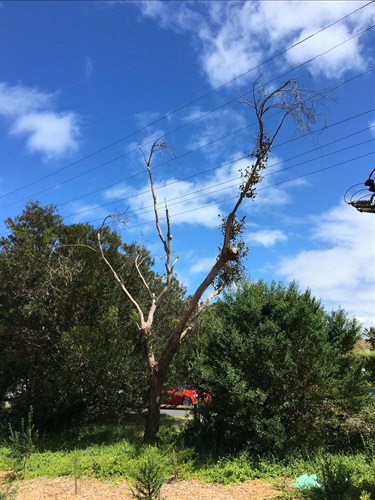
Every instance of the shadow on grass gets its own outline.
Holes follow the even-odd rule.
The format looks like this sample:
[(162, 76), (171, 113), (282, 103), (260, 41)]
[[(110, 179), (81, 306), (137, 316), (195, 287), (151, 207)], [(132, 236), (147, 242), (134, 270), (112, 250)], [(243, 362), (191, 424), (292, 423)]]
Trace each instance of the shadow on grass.
[[(130, 415), (124, 415), (123, 420), (120, 424), (111, 422), (103, 423), (88, 423), (65, 429), (55, 433), (44, 434), (38, 441), (38, 449), (40, 452), (49, 451), (54, 452), (63, 450), (66, 451), (73, 451), (77, 449), (83, 450), (93, 446), (110, 445), (125, 440), (134, 445), (143, 445), (143, 436), (145, 424), (145, 416), (132, 414)], [(176, 419), (167, 415), (161, 415), (161, 427), (168, 427), (176, 424)]]

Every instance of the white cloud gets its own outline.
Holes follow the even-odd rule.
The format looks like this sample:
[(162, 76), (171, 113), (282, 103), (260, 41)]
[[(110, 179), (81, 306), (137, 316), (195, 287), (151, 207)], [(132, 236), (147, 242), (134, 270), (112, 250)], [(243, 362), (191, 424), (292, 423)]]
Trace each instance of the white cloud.
[[(179, 32), (187, 29), (192, 30), (194, 26), (200, 25), (202, 23), (202, 19), (201, 15), (184, 2), (179, 2), (174, 4), (171, 9), (167, 2), (163, 0), (154, 0), (148, 1), (140, 0), (142, 1), (136, 2), (143, 15), (157, 20), (163, 28), (167, 28)], [(171, 23), (171, 15), (175, 14), (173, 23)]]
[(261, 230), (254, 232), (252, 232), (246, 235), (246, 242), (251, 245), (260, 245), (268, 248), (273, 246), (279, 242), (283, 242), (287, 241), (287, 237), (285, 233), (280, 230)]
[(194, 273), (192, 274), (198, 273), (207, 272), (211, 269), (214, 264), (216, 260), (216, 256), (212, 257), (209, 257), (203, 258), (196, 260), (194, 264), (189, 268), (189, 273)]
[[(277, 2), (257, 1), (235, 2), (153, 2), (142, 1), (137, 4), (143, 15), (153, 19), (159, 23), (161, 27), (179, 32), (187, 32), (192, 34), (202, 67), (212, 86), (216, 87), (257, 66), (263, 61), (281, 52), (298, 41), (317, 32), (326, 26), (366, 4), (366, 1), (308, 1), (286, 0)], [(367, 7), (304, 42), (276, 59), (278, 64), (298, 64), (318, 55), (331, 47), (340, 43), (370, 24), (375, 16), (374, 9)], [(322, 74), (330, 78), (337, 78), (347, 71), (365, 67), (367, 62), (364, 48), (361, 43), (361, 38), (355, 38), (310, 63), (309, 68), (314, 74)], [(262, 70), (257, 69), (257, 74)]]
[[(288, 52), (286, 58), (293, 66), (315, 57), (317, 55), (324, 54), (308, 63), (310, 70), (314, 76), (323, 75), (332, 79), (341, 77), (347, 70), (363, 70), (366, 66), (366, 62), (364, 58), (361, 54), (359, 38), (355, 38), (341, 45), (339, 44), (350, 38), (351, 34), (349, 30), (346, 26), (335, 26), (328, 30), (321, 33), (317, 39), (307, 44), (302, 44), (295, 47), (292, 51)], [(339, 46), (330, 52), (323, 54), (327, 49), (337, 45)], [(303, 31), (300, 36), (304, 39), (307, 35), (308, 31)]]
[[(191, 182), (181, 181), (176, 183), (176, 179), (169, 178), (166, 184), (155, 181), (155, 187), (161, 221), (165, 218), (165, 201), (168, 205), (169, 215), (173, 224), (198, 224), (207, 227), (216, 227), (218, 223), (219, 204), (209, 195), (199, 198), (194, 199), (194, 192), (198, 189), (198, 185)], [(119, 199), (127, 198), (121, 202), (129, 209), (129, 214), (134, 220), (138, 218), (142, 221), (149, 221), (153, 220), (153, 210), (151, 194), (146, 184), (140, 189), (136, 189), (121, 185), (116, 188), (106, 191), (104, 195), (106, 199)], [(206, 203), (212, 203), (207, 207)]]
[(0, 82), (0, 86), (1, 104), (0, 113), (10, 118), (42, 109), (51, 105), (55, 97), (55, 94), (37, 91), (37, 89), (25, 87), (21, 85), (11, 86), (3, 82)]
[(38, 152), (43, 154), (48, 158), (58, 157), (63, 155), (68, 151), (75, 152), (78, 148), (77, 138), (79, 134), (79, 127), (77, 115), (72, 113), (39, 112), (26, 114), (18, 118), (11, 129), (11, 134), (17, 136), (25, 136), (27, 148), (31, 153)]
[(278, 268), (278, 274), (290, 280), (296, 280), (303, 289), (310, 288), (315, 296), (320, 298), (330, 307), (336, 308), (341, 305), (347, 312), (355, 316), (367, 325), (373, 325), (375, 321), (375, 220), (372, 214), (359, 213), (353, 207), (342, 204), (323, 214), (315, 223), (311, 236), (311, 243), (317, 248), (300, 252), (295, 255), (281, 259)]
[(80, 134), (80, 120), (78, 114), (71, 112), (57, 112), (53, 110), (56, 98), (56, 94), (41, 91), (37, 89), (26, 87), (20, 84), (13, 86), (3, 82), (0, 86), (1, 104), (0, 113), (4, 115), (10, 123), (9, 131), (13, 135), (25, 138), (27, 148), (29, 152), (42, 154), (46, 159), (59, 158), (70, 152), (75, 152), (78, 148), (78, 141)]
[[(208, 228), (216, 228), (219, 222), (218, 215), (225, 213), (232, 209), (238, 194), (238, 190), (241, 180), (239, 172), (249, 164), (249, 158), (233, 161), (236, 155), (229, 157), (227, 164), (204, 175), (185, 180), (179, 180), (173, 177), (164, 177), (163, 181), (158, 179), (158, 175), (154, 175), (154, 184), (161, 218), (165, 217), (165, 203), (167, 203), (172, 224), (185, 224), (202, 226)], [(126, 208), (134, 223), (137, 219), (144, 222), (153, 220), (153, 207), (149, 184), (145, 182), (136, 188), (124, 183), (119, 184), (106, 190), (103, 195), (106, 201), (117, 201)], [(243, 214), (250, 210), (254, 212), (267, 210), (271, 206), (273, 212), (278, 207), (283, 207), (291, 201), (290, 190), (305, 184), (305, 180), (298, 180), (282, 185), (273, 185), (277, 179), (278, 173), (272, 177), (266, 176), (259, 187), (255, 205), (250, 201), (245, 200), (241, 209)], [(281, 163), (277, 156), (272, 156), (269, 164), (277, 164)], [(273, 237), (281, 242), (282, 236), (276, 232)], [(262, 245), (266, 245), (266, 239), (264, 235)], [(270, 239), (267, 244), (271, 245)]]

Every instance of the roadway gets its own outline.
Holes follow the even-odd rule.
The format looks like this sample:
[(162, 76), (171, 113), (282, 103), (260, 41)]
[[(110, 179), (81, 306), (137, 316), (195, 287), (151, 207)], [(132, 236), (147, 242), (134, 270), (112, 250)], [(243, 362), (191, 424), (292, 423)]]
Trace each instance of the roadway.
[(193, 418), (193, 413), (192, 408), (180, 407), (170, 407), (162, 406), (161, 409), (161, 414), (164, 414), (169, 415), (174, 417), (187, 418)]

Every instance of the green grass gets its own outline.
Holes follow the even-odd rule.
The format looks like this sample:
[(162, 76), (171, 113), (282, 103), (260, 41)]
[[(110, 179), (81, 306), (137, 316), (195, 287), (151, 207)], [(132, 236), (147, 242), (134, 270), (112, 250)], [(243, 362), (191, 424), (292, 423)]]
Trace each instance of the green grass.
[[(163, 416), (161, 421), (160, 442), (156, 451), (161, 457), (166, 476), (171, 476), (177, 471), (179, 480), (196, 478), (206, 482), (229, 484), (237, 483), (250, 479), (265, 479), (281, 486), (287, 477), (293, 482), (299, 475), (316, 473), (320, 479), (323, 464), (328, 462), (334, 464), (339, 462), (349, 473), (357, 500), (362, 490), (371, 493), (371, 498), (375, 499), (375, 446), (369, 446), (367, 452), (345, 455), (330, 454), (325, 451), (317, 452), (309, 456), (306, 451), (280, 460), (273, 456), (261, 457), (250, 456), (246, 453), (235, 455), (216, 457), (209, 454), (197, 457), (193, 449), (184, 447), (182, 434), (185, 426), (184, 420)], [(54, 435), (40, 437), (37, 444), (38, 448), (30, 457), (28, 471), (28, 479), (40, 477), (52, 478), (64, 476), (73, 477), (75, 460), (79, 479), (85, 477), (116, 481), (125, 480), (134, 481), (139, 471), (139, 465), (144, 459), (146, 449), (142, 442), (142, 433), (144, 421), (141, 417), (131, 417), (122, 425), (87, 425)], [(14, 470), (15, 464), (9, 456), (9, 449), (3, 445), (0, 449), (0, 470)], [(284, 498), (307, 498), (303, 492), (284, 488)]]
[[(28, 478), (46, 477), (51, 478), (66, 476), (73, 477), (75, 460), (77, 460), (79, 477), (91, 477), (116, 480), (125, 479), (131, 479), (135, 477), (139, 461), (142, 457), (144, 449), (142, 438), (144, 420), (139, 417), (130, 417), (125, 424), (120, 426), (110, 425), (87, 425), (55, 435), (42, 436), (37, 443), (37, 451), (30, 456), (28, 471)], [(173, 455), (168, 443), (174, 434), (178, 434), (184, 425), (184, 421), (172, 419), (163, 415), (161, 433), (166, 443), (160, 446), (160, 453)], [(14, 460), (9, 457), (9, 448), (3, 445), (0, 449), (0, 470), (12, 470), (16, 467)], [(173, 471), (172, 458), (170, 464), (170, 475)]]

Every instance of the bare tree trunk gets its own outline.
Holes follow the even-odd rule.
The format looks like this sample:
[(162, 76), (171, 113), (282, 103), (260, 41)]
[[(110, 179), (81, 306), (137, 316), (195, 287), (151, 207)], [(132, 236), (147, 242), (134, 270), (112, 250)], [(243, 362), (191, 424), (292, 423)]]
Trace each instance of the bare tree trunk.
[(146, 422), (144, 436), (143, 438), (145, 442), (154, 443), (157, 441), (157, 436), (160, 426), (160, 410), (161, 398), (163, 387), (169, 367), (180, 344), (180, 338), (179, 334), (175, 334), (169, 341), (168, 344), (164, 350), (162, 358), (158, 361), (155, 360), (152, 353), (148, 353), (149, 377), (149, 387), (148, 410), (146, 417)]
[(29, 454), (30, 453), (26, 452), (24, 464), (24, 469), (23, 473), (24, 471), (23, 479), (26, 480), (27, 478), (27, 474), (29, 458)]
[(164, 379), (163, 372), (158, 370), (158, 365), (156, 364), (151, 370), (149, 382), (149, 386), (150, 390), (149, 395), (148, 412), (147, 412), (144, 436), (144, 441), (148, 443), (152, 443), (156, 442), (157, 436), (160, 426), (160, 412), (161, 396)]
[(158, 362), (155, 361), (153, 353), (148, 352), (148, 361), (150, 373), (149, 382), (149, 402), (144, 437), (145, 442), (153, 443), (156, 442), (160, 424), (160, 410), (161, 396), (164, 382), (170, 365), (173, 360), (175, 355), (179, 348), (183, 337), (184, 330), (187, 324), (192, 317), (194, 312), (197, 307), (198, 302), (219, 271), (225, 266), (228, 261), (237, 259), (237, 249), (229, 248), (222, 251), (217, 261), (192, 297), (181, 319), (170, 338)]

